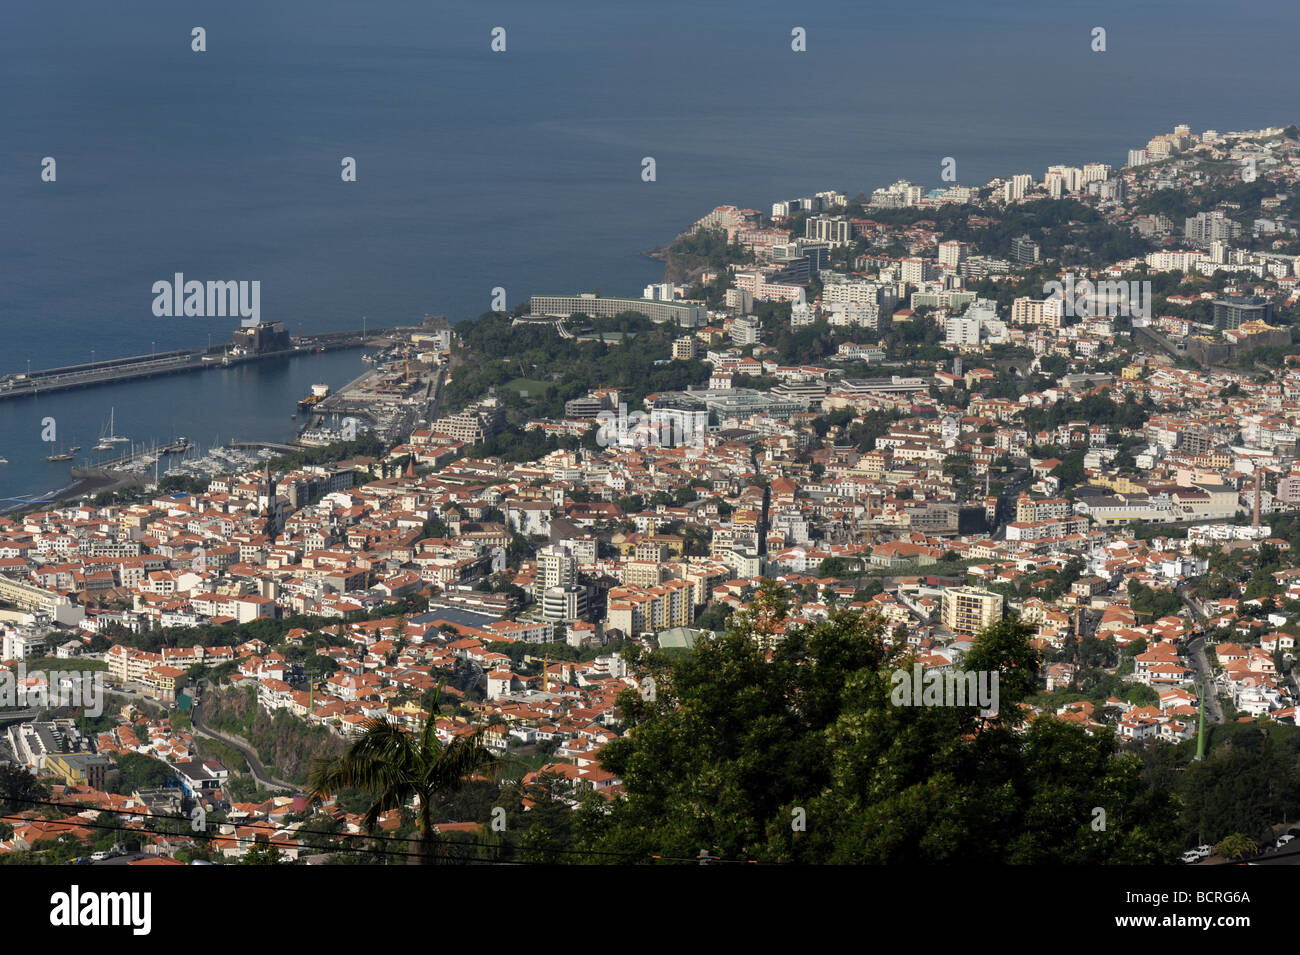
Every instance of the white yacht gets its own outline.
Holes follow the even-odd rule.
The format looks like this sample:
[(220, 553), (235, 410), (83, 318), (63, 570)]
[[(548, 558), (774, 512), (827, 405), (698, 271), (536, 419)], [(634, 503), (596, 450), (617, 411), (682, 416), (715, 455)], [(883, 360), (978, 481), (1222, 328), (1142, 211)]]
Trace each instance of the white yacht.
[(122, 443), (127, 443), (131, 440), (128, 437), (116, 435), (115, 430), (115, 408), (110, 408), (110, 418), (106, 430), (102, 433), (99, 441), (95, 446), (95, 450), (105, 451), (114, 450), (114, 445)]

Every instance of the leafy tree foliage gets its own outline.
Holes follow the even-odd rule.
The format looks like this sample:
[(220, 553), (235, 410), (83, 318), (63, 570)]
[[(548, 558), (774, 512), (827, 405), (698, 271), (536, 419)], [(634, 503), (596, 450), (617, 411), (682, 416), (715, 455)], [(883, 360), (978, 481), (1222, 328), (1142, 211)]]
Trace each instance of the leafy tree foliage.
[(43, 800), (48, 798), (48, 791), (36, 778), (23, 767), (11, 764), (0, 765), (0, 813), (19, 812), (33, 808), (30, 800)]
[(162, 761), (146, 755), (135, 753), (125, 753), (116, 758), (116, 767), (118, 775), (112, 786), (112, 791), (123, 794), (129, 794), (139, 789), (157, 788), (166, 784), (173, 776), (169, 767)]
[(1131, 609), (1137, 614), (1148, 615), (1153, 619), (1180, 613), (1182, 606), (1181, 601), (1173, 591), (1151, 589), (1137, 581), (1130, 581), (1128, 589)]
[(1297, 767), (1297, 739), (1293, 734), (1287, 743), (1279, 743), (1253, 726), (1244, 726), (1245, 732), (1234, 735), (1233, 744), (1216, 749), (1205, 761), (1191, 763), (1179, 779), (1178, 792), (1185, 807), (1183, 821), (1187, 838), (1202, 842), (1223, 839), (1235, 832), (1260, 833), (1285, 818), (1293, 818), (1300, 805), (1300, 772)]
[[(735, 618), (733, 630), (673, 661), (632, 655), (657, 681), (653, 702), (628, 692), (619, 702), (632, 730), (606, 747), (604, 765), (623, 779), (628, 797), (585, 825), (582, 837), (590, 848), (690, 857), (705, 849), (724, 858), (833, 863), (958, 862), (1168, 862), (1179, 847), (1173, 798), (1145, 784), (1137, 757), (1116, 755), (1114, 738), (1043, 717), (1018, 733), (1019, 704), (1036, 691), (1037, 658), (1029, 643), (1031, 629), (1016, 621), (1003, 621), (980, 634), (963, 667), (999, 672), (999, 712), (983, 719), (975, 707), (898, 706), (891, 699), (894, 671), (911, 663), (910, 649), (888, 636), (879, 619), (844, 613), (812, 626), (790, 626), (768, 659), (758, 640), (783, 624), (782, 595), (769, 585)], [(1106, 831), (1090, 827), (1096, 805), (1107, 809)]]

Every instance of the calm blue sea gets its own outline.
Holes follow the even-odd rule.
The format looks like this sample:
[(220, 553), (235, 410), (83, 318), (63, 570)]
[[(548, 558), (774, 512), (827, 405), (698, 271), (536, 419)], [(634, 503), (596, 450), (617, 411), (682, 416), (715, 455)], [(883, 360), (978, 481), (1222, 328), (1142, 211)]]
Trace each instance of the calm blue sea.
[[(505, 287), (508, 307), (537, 292), (632, 294), (661, 277), (661, 265), (638, 255), (721, 202), (757, 207), (826, 188), (867, 192), (903, 176), (938, 187), (941, 159), (954, 156), (961, 183), (1092, 160), (1122, 164), (1127, 150), (1181, 122), (1224, 130), (1296, 121), (1293, 46), (1300, 6), (1268, 0), (1242, 8), (1207, 2), (824, 2), (808, 8), (773, 2), (381, 2), (224, 0), (207, 2), (73, 0), (57, 4), (6, 4), (0, 16), (0, 372), (140, 353), (227, 339), (236, 320), (153, 317), (151, 285), (179, 271), (191, 279), (260, 280), (263, 320), (282, 320), (295, 332), (411, 322), (432, 311), (461, 319), (488, 309), (493, 287)], [(288, 437), (293, 402), (313, 380), (339, 385), (361, 370), (355, 352), (235, 372), (165, 379), (0, 408), (0, 497), (65, 484), (32, 446), (48, 404), (56, 404), (84, 445), (93, 444), (110, 406), (131, 436)], [(344, 156), (357, 160), (357, 182), (339, 180)], [(807, 30), (807, 53), (789, 48), (793, 27)], [(1108, 31), (1105, 54), (1089, 49), (1096, 25)], [(40, 181), (41, 159), (57, 161), (57, 182)], [(644, 156), (656, 159), (657, 182), (640, 180)], [(195, 26), (206, 29), (206, 53), (190, 50)], [(489, 49), (497, 26), (505, 28), (506, 52)]]

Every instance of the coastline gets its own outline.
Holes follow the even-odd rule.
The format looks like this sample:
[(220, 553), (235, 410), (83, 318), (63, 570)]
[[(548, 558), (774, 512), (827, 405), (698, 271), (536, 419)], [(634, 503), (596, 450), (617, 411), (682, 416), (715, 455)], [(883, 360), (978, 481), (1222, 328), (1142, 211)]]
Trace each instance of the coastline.
[(0, 404), (0, 443), (11, 463), (0, 469), (0, 514), (52, 505), (23, 503), (30, 500), (64, 501), (109, 489), (118, 475), (93, 471), (99, 456), (90, 451), (59, 467), (42, 460), (47, 447), (33, 440), (32, 422), (45, 415), (56, 418), (67, 442), (90, 444), (115, 406), (118, 430), (142, 444), (163, 443), (185, 434), (197, 447), (208, 448), (234, 439), (285, 442), (297, 435), (298, 422), (291, 418), (296, 403), (318, 381), (337, 389), (367, 367), (358, 360), (362, 349), (340, 349), (261, 362), (251, 362), (201, 373), (157, 377), (59, 393)]
[(39, 509), (47, 505), (60, 505), (75, 501), (87, 496), (109, 490), (115, 490), (132, 482), (124, 480), (115, 480), (105, 477), (85, 477), (74, 479), (70, 484), (58, 489), (30, 495), (30, 501), (13, 501), (0, 508), (0, 515), (9, 516), (29, 510)]

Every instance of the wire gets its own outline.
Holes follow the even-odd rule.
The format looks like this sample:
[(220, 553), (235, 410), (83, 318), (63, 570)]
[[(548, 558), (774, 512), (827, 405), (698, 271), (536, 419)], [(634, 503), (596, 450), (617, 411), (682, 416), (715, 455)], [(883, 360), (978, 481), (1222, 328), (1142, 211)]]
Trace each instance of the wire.
[[(75, 823), (68, 819), (51, 822), (63, 822), (85, 828), (138, 834), (145, 833), (156, 835), (175, 835), (178, 839), (209, 840), (233, 837), (218, 833), (194, 832), (173, 834), (121, 825), (109, 825), (77, 818)], [(322, 854), (345, 852), (360, 852), (385, 857), (424, 857), (426, 853), (411, 851), (390, 851), (367, 847), (343, 845), (325, 848), (316, 846)], [(121, 810), (97, 809), (101, 813), (116, 813), (181, 822), (185, 822), (185, 817), (133, 812)], [(537, 864), (527, 860), (485, 859), (466, 856), (457, 861), (475, 862), (486, 864)], [(81, 808), (83, 812), (94, 807), (90, 807), (14, 798), (11, 802), (22, 802), (37, 805)], [(459, 843), (438, 843), (438, 851), (475, 847), (479, 844)], [(348, 835), (335, 837), (322, 834), (324, 838), (362, 839), (383, 837), (373, 837)], [(383, 841), (401, 842), (409, 846), (411, 840), (399, 838), (383, 838)], [(283, 828), (269, 827), (277, 832), (282, 832)], [(484, 844), (480, 844), (492, 848), (502, 848)]]
[[(611, 856), (644, 862), (651, 860), (689, 863), (770, 864), (751, 859), (726, 859), (708, 855), (693, 857), (682, 857), (657, 853), (640, 853), (612, 850), (544, 848), (533, 850), (540, 855)], [(182, 822), (187, 820), (186, 816), (115, 809), (108, 809), (76, 803), (63, 803), (46, 800), (11, 798), (8, 802), (76, 810), (80, 812), (92, 811), (127, 817)], [(461, 840), (454, 842), (443, 842), (439, 846), (470, 847), (501, 851), (517, 851), (517, 847), (501, 843)], [(337, 836), (321, 834), (324, 838), (361, 839), (382, 842), (394, 842), (409, 846), (411, 839), (397, 836), (349, 834)], [(280, 833), (286, 832), (286, 827), (263, 823), (241, 823), (227, 821), (226, 824), (241, 828)], [(419, 852), (387, 852), (378, 849), (362, 847), (344, 847), (325, 851), (356, 851), (384, 855), (422, 856)], [(127, 827), (97, 826), (83, 820), (76, 824), (89, 827), (135, 832), (143, 831)], [(222, 835), (190, 832), (177, 835), (195, 838), (230, 838)], [(522, 860), (498, 860), (515, 864), (543, 864)]]

